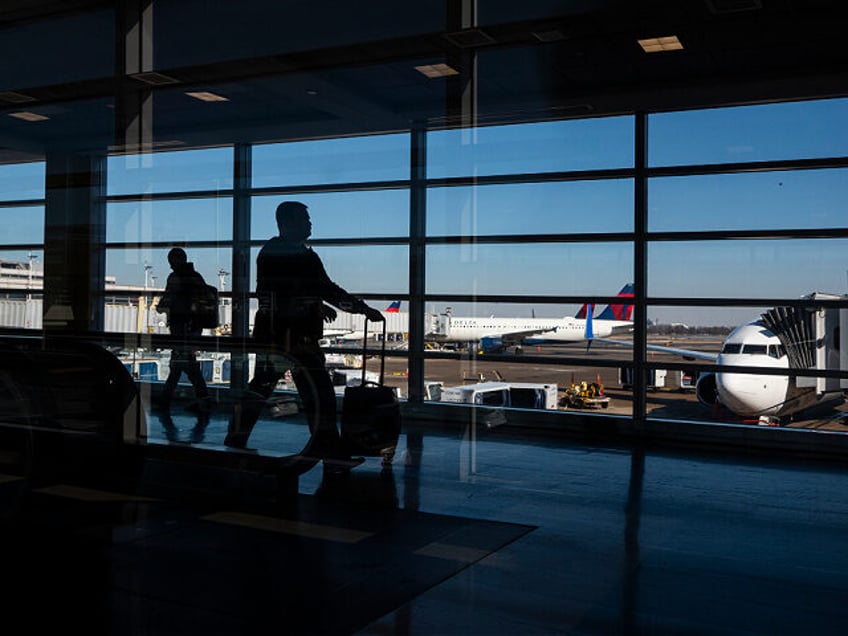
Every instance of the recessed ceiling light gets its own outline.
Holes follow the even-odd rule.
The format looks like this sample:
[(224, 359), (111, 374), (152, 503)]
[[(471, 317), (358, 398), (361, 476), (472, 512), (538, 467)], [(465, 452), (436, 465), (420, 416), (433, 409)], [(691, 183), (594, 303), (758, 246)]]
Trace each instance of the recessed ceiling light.
[(664, 37), (641, 39), (637, 40), (639, 44), (645, 52), (650, 53), (674, 50), (680, 50), (684, 48), (682, 44), (676, 36), (664, 36)]
[(201, 101), (208, 102), (222, 102), (229, 101), (228, 98), (211, 92), (199, 91), (197, 92), (186, 92), (185, 94)]
[(30, 121), (31, 122), (48, 120), (50, 117), (32, 112), (26, 111), (21, 111), (19, 112), (8, 113), (9, 116), (26, 121)]
[(13, 91), (2, 91), (0, 94), (0, 100), (5, 101), (10, 103), (14, 103), (18, 104), (36, 101), (35, 98), (25, 94)]
[(179, 80), (167, 75), (153, 71), (145, 72), (130, 74), (129, 77), (148, 84), (156, 86), (167, 85), (179, 83)]
[(417, 70), (429, 78), (435, 78), (458, 75), (459, 71), (446, 64), (441, 63), (439, 64), (415, 66), (416, 71)]

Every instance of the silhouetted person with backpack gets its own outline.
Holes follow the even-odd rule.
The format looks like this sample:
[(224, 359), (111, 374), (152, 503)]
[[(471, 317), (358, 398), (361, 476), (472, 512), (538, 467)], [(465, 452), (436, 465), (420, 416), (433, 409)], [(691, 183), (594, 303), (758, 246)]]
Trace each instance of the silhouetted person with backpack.
[(163, 408), (169, 409), (180, 377), (184, 371), (194, 388), (198, 410), (208, 410), (210, 405), (208, 389), (193, 347), (189, 340), (200, 335), (203, 328), (199, 323), (197, 300), (203, 297), (206, 286), (205, 280), (194, 268), (193, 263), (188, 262), (186, 252), (181, 248), (172, 248), (168, 254), (168, 261), (173, 271), (168, 277), (164, 294), (156, 308), (158, 311), (167, 313), (170, 332), (173, 337), (181, 339), (182, 343), (173, 347), (170, 362), (170, 371), (165, 383), (160, 401)]
[(298, 202), (283, 202), (277, 207), (276, 216), (279, 234), (264, 245), (257, 257), (257, 294), (259, 305), (254, 324), (253, 339), (267, 348), (257, 354), (254, 377), (249, 384), (247, 396), (236, 411), (224, 444), (243, 449), (267, 399), (287, 369), (291, 369), (312, 435), (304, 455), (328, 459), (349, 460), (350, 456), (341, 446), (337, 423), (336, 395), (319, 342), (323, 334), (323, 323), (333, 321), (337, 312), (325, 302), (347, 312), (363, 314), (371, 321), (384, 321), (382, 313), (344, 290), (329, 278), (319, 257), (305, 242), (311, 234), (312, 226), (306, 205)]

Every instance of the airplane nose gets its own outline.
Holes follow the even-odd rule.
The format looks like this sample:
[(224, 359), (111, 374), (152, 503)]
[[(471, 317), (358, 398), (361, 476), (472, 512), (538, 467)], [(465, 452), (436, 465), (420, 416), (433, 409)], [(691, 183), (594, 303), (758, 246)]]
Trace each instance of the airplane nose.
[(716, 376), (717, 390), (721, 403), (738, 415), (745, 416), (755, 416), (774, 413), (780, 407), (780, 399), (775, 399), (769, 390), (769, 378), (759, 375), (733, 373), (721, 373)]

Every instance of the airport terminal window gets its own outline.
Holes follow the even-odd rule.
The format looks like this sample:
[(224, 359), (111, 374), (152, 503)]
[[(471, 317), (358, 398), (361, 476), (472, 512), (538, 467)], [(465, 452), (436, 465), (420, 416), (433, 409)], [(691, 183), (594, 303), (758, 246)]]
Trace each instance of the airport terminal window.
[(651, 231), (780, 230), (812, 228), (848, 228), (848, 216), (844, 213), (848, 200), (848, 170), (841, 168), (811, 170), (784, 170), (738, 174), (694, 175), (682, 177), (659, 177), (650, 179), (648, 187), (649, 199), (648, 209), (649, 227)]
[(633, 118), (629, 116), (616, 117), (438, 131), (428, 133), (427, 173), (429, 178), (458, 177), (626, 168), (633, 166), (633, 147), (634, 137)]
[[(648, 251), (648, 291), (650, 296), (693, 298), (796, 298), (814, 291), (840, 292), (845, 287), (845, 255), (848, 248), (848, 239), (785, 239), (677, 241), (657, 241), (650, 243)], [(693, 285), (693, 277), (697, 278), (698, 286)]]
[(227, 191), (233, 189), (233, 152), (231, 147), (121, 155), (112, 156), (107, 159), (107, 195), (112, 196), (201, 191)]
[(107, 243), (132, 243), (137, 244), (171, 242), (175, 244), (196, 241), (230, 241), (232, 237), (233, 202), (231, 197), (193, 199), (163, 199), (110, 202), (107, 206)]
[(252, 150), (253, 188), (337, 184), (363, 182), (409, 180), (410, 143), (408, 134), (397, 134), (259, 145), (254, 146)]
[(632, 280), (633, 270), (632, 244), (628, 242), (584, 243), (547, 243), (541, 238), (533, 242), (497, 244), (476, 243), (455, 245), (430, 245), (427, 249), (427, 294), (537, 295), (541, 296), (562, 295), (615, 295), (623, 284)]
[(37, 199), (43, 199), (45, 195), (45, 178), (46, 164), (42, 161), (29, 163), (9, 164), (0, 166), (0, 201), (17, 201)]
[(297, 200), (308, 206), (312, 223), (312, 239), (364, 239), (383, 237), (407, 237), (409, 232), (409, 190), (404, 188), (400, 189), (307, 193), (292, 193), (256, 196), (251, 200), (251, 239), (256, 240), (265, 240), (278, 234), (275, 218), (276, 206), (284, 200)]
[(664, 113), (651, 115), (649, 127), (649, 166), (654, 167), (804, 159), (845, 156), (848, 143), (848, 99), (832, 99)]
[(42, 325), (42, 311), (44, 226), (45, 162), (0, 165), (0, 327), (19, 329), (40, 329)]
[(633, 181), (629, 179), (609, 179), (605, 180), (549, 182), (476, 186), (430, 187), (427, 192), (427, 236), (521, 234), (568, 234), (614, 232), (630, 232), (633, 228)]

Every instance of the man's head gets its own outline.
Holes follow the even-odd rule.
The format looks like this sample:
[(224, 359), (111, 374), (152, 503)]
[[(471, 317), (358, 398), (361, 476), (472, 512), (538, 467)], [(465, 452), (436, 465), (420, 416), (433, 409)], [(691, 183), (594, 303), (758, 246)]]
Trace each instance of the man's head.
[(172, 269), (176, 269), (182, 265), (185, 265), (187, 262), (187, 253), (181, 248), (177, 247), (171, 249), (168, 254), (167, 258), (170, 265)]
[(276, 220), (280, 235), (290, 241), (302, 241), (309, 237), (311, 233), (311, 223), (308, 211), (306, 206), (299, 202), (287, 201), (282, 203), (277, 207), (276, 214)]

